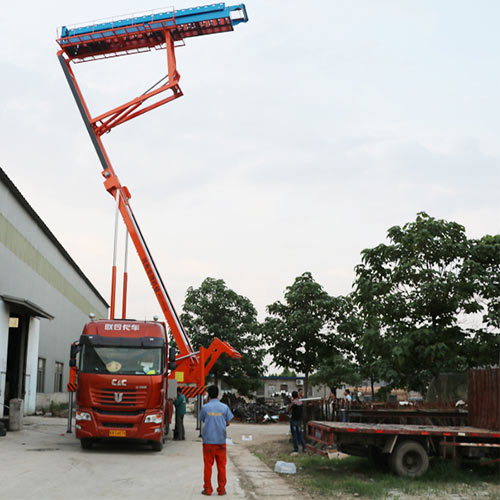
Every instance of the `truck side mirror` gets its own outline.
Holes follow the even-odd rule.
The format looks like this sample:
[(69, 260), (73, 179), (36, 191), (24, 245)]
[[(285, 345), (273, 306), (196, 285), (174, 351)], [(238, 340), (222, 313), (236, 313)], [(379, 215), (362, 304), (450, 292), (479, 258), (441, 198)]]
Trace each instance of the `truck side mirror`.
[(81, 346), (76, 342), (71, 345), (70, 352), (70, 357), (69, 366), (73, 367), (76, 366), (76, 358), (77, 354), (81, 351)]
[(175, 370), (176, 368), (176, 362), (175, 360), (176, 356), (176, 352), (175, 348), (170, 348), (169, 353), (168, 369), (171, 370)]

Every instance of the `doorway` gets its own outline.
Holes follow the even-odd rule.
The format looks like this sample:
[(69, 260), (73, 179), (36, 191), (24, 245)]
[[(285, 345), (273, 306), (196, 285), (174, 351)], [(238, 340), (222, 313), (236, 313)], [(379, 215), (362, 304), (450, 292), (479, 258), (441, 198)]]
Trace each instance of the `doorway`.
[(12, 314), (9, 319), (8, 347), (7, 354), (7, 359), (6, 380), (4, 405), (5, 403), (5, 415), (9, 415), (9, 410), (8, 406), (11, 399), (24, 399), (26, 390), (25, 386), (26, 372), (26, 360), (28, 337), (28, 331), (29, 317), (22, 315), (18, 315)]

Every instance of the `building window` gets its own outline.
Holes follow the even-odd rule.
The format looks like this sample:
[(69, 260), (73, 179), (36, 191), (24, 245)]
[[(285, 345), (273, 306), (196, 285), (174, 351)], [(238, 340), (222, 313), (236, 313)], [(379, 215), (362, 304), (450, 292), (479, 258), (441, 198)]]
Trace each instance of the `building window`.
[(276, 389), (275, 385), (269, 385), (268, 388), (268, 396), (272, 396), (276, 391)]
[(46, 360), (43, 358), (38, 358), (37, 379), (37, 392), (44, 392), (45, 380), (45, 374)]
[(288, 384), (281, 384), (280, 387), (280, 391), (288, 392)]
[(55, 362), (54, 386), (54, 392), (62, 392), (63, 390), (63, 372), (64, 364), (59, 362)]

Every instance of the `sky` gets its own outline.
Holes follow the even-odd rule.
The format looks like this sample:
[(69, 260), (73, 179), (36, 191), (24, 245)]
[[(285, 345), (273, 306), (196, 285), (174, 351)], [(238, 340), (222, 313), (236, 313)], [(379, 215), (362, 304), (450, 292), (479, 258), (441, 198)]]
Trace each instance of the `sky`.
[[(248, 23), (238, 25), (233, 32), (188, 39), (176, 52), (183, 97), (113, 130), (102, 139), (117, 175), (132, 193), (131, 204), (170, 295), (180, 314), (187, 287), (198, 287), (207, 276), (224, 280), (229, 287), (252, 301), (263, 320), (267, 305), (283, 298), (284, 290), (306, 270), (333, 296), (350, 293), (361, 251), (384, 242), (388, 228), (415, 220), (417, 212), (460, 223), (471, 238), (498, 233), (500, 224), (500, 125), (499, 2), (455, 0), (372, 0), (346, 1), (247, 0)], [(137, 0), (68, 2), (26, 0), (21, 8), (13, 2), (3, 5), (0, 21), (0, 139), (2, 168), (108, 302), (110, 297), (115, 202), (103, 188), (100, 164), (57, 59), (56, 28), (166, 6)], [(80, 64), (73, 67), (93, 117), (139, 95), (167, 73), (165, 52), (154, 52)], [(141, 319), (163, 316), (134, 251), (129, 250), (129, 317)], [(123, 271), (124, 225), (120, 225), (118, 271)], [(194, 1), (177, 0), (176, 9), (204, 5)]]

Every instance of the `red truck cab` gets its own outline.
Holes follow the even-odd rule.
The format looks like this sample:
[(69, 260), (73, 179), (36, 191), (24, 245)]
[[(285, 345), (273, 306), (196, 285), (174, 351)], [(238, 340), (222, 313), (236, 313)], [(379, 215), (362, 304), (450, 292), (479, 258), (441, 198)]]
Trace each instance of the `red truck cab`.
[(168, 369), (175, 369), (175, 349), (171, 353), (169, 362), (168, 341), (165, 323), (156, 322), (125, 320), (95, 320), (85, 325), (79, 341), (72, 353), (73, 364), (76, 364), (76, 353), (79, 352), (76, 399), (76, 437), (80, 439), (82, 448), (89, 449), (95, 440), (106, 439), (129, 439), (144, 440), (150, 443), (154, 451), (161, 451), (171, 421), (172, 407), (167, 398), (168, 382)]

